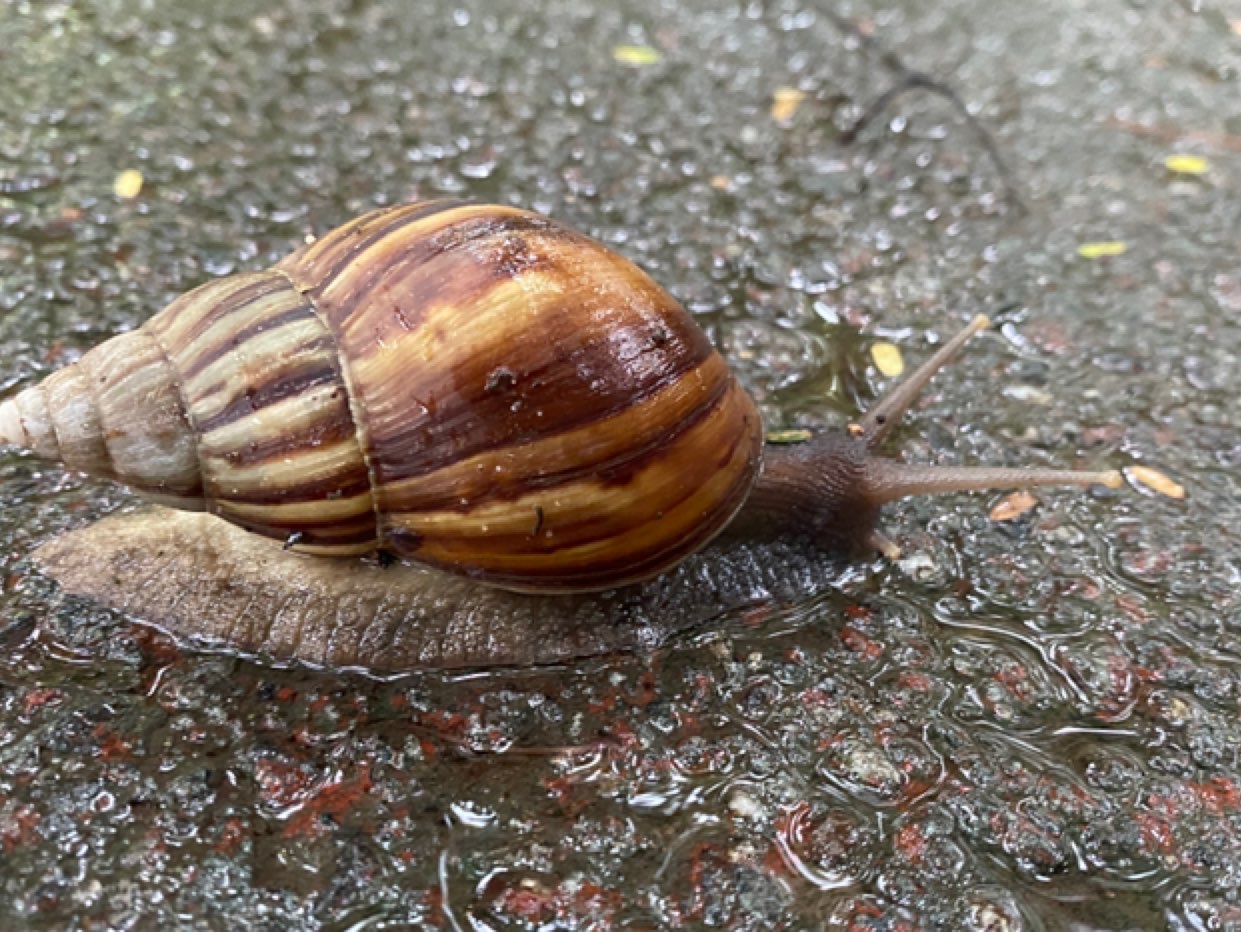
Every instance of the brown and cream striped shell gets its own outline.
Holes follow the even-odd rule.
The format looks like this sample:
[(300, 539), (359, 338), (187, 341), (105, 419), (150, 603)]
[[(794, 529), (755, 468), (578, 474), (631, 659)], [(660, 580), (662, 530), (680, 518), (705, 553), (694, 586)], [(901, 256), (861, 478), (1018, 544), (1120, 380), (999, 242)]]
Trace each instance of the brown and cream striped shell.
[(134, 332), (115, 337), (0, 406), (0, 442), (19, 445), (80, 471), (126, 483), (149, 497), (190, 510), (204, 510), (301, 550), (342, 555), (381, 549), (506, 588), (571, 591), (606, 588), (655, 575), (707, 543), (739, 509), (758, 473), (762, 433), (758, 412), (689, 314), (633, 264), (583, 235), (530, 212), (498, 206), (431, 202), (371, 212), (323, 236), (266, 271), (213, 281), (181, 297)]

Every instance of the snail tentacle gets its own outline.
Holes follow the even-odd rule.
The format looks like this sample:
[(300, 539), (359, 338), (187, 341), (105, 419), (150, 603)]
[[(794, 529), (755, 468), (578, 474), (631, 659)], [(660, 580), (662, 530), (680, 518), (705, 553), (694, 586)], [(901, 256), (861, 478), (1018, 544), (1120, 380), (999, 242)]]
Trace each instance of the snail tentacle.
[(747, 535), (792, 535), (815, 540), (823, 550), (834, 553), (857, 554), (878, 552), (895, 560), (901, 548), (876, 526), (882, 505), (904, 497), (1047, 486), (1103, 486), (1117, 489), (1123, 482), (1120, 472), (1029, 468), (963, 467), (904, 463), (878, 455), (875, 451), (935, 374), (942, 370), (972, 336), (989, 325), (988, 318), (980, 314), (843, 432), (823, 432), (805, 443), (769, 446), (762, 472), (735, 529)]
[(932, 378), (952, 361), (960, 350), (974, 335), (990, 326), (990, 319), (984, 315), (977, 315), (960, 331), (942, 346), (903, 380), (895, 385), (860, 418), (858, 425), (860, 435), (866, 439), (868, 449), (877, 450), (906, 413)]

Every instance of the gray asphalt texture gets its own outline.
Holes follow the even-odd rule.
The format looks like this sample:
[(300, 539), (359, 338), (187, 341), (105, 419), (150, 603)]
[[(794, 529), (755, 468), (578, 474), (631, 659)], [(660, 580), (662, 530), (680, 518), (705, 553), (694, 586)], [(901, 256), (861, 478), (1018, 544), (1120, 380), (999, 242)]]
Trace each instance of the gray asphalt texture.
[[(186, 651), (126, 618), (64, 598), (25, 561), (36, 544), (136, 499), (13, 453), (0, 457), (0, 928), (520, 928), (1241, 929), (1241, 428), (1241, 215), (1240, 6), (1222, 3), (912, 2), (839, 8), (883, 49), (957, 90), (1007, 164), (1007, 182), (978, 133), (940, 94), (908, 90), (848, 144), (843, 135), (902, 76), (881, 53), (808, 4), (335, 0), (277, 3), (2, 0), (0, 25), (0, 389), (23, 386), (210, 277), (263, 267), (314, 233), (375, 205), (446, 194), (518, 204), (554, 214), (636, 259), (696, 313), (776, 427), (840, 425), (888, 383), (870, 361), (874, 341), (894, 342), (911, 363), (979, 311), (997, 323), (933, 389), (896, 440), (909, 460), (1158, 469), (1188, 491), (1177, 501), (1135, 480), (1118, 493), (1040, 492), (1038, 506), (1011, 522), (987, 517), (1001, 495), (908, 502), (886, 517), (907, 558), (858, 564), (832, 596), (735, 619), (658, 652), (522, 673), (372, 680)], [(787, 120), (770, 112), (780, 86), (806, 95)], [(144, 175), (137, 198), (117, 198), (112, 184), (126, 168)], [(655, 63), (618, 62), (615, 47), (655, 48)], [(1172, 155), (1205, 157), (1205, 174), (1169, 170)], [(1086, 259), (1081, 246), (1123, 242), (1123, 254)]]

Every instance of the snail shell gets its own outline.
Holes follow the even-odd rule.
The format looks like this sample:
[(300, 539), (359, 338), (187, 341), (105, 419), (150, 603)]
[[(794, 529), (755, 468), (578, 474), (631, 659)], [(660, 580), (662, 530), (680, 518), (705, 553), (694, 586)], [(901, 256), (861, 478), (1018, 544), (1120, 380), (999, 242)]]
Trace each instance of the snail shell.
[(76, 470), (124, 483), (165, 505), (210, 512), (261, 535), (289, 541), (299, 550), (345, 556), (380, 549), (500, 587), (554, 592), (602, 589), (653, 576), (706, 544), (739, 510), (759, 472), (763, 430), (757, 411), (692, 317), (635, 265), (594, 241), (535, 213), (500, 206), (431, 202), (373, 211), (325, 235), (268, 270), (216, 280), (182, 296), (137, 330), (109, 340), (0, 406), (0, 442), (21, 445)]

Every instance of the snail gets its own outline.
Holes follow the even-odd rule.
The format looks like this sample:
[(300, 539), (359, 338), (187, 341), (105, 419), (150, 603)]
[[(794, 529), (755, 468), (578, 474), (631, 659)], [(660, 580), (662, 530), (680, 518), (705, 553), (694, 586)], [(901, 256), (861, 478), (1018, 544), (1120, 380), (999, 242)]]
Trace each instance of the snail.
[[(909, 495), (1047, 485), (1120, 485), (1118, 472), (919, 466), (884, 458), (876, 452), (923, 387), (988, 320), (978, 317), (844, 432), (823, 432), (800, 444), (767, 445), (758, 409), (689, 313), (631, 262), (601, 244), (540, 214), (496, 205), (432, 201), (372, 211), (316, 239), (267, 270), (214, 280), (182, 296), (139, 328), (109, 339), (37, 384), (0, 403), (0, 441), (90, 475), (123, 483), (162, 506), (206, 514), (173, 522), (219, 564), (241, 529), (258, 536), (234, 545), (280, 575), (345, 578), (386, 572), (358, 555), (377, 552), (463, 578), (466, 584), (535, 594), (541, 605), (615, 605), (717, 541), (787, 541), (835, 557), (898, 549), (876, 526), (882, 504)], [(106, 544), (81, 540), (76, 558), (60, 545), (58, 560), (73, 562)], [(103, 602), (143, 610), (132, 591), (123, 598), (94, 593)], [(123, 533), (127, 557), (151, 529)], [(384, 666), (358, 652), (343, 661)], [(469, 654), (466, 663), (492, 660), (484, 651)], [(311, 565), (305, 554), (338, 558)], [(298, 657), (296, 644), (272, 650)], [(178, 627), (171, 608), (162, 621)], [(505, 594), (495, 605), (519, 604)]]

